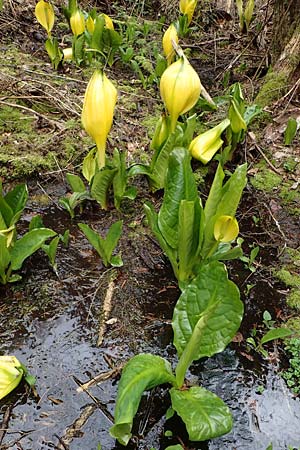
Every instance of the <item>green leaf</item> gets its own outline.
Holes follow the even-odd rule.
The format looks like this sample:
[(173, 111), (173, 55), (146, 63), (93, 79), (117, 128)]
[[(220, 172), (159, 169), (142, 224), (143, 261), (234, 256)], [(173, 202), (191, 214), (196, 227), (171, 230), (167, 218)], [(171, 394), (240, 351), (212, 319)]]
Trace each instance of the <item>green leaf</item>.
[(183, 292), (180, 297), (175, 307), (174, 311), (172, 324), (174, 333), (174, 344), (180, 357), (176, 372), (177, 381), (179, 386), (182, 386), (186, 371), (192, 362), (206, 356), (211, 356), (224, 350), (238, 330), (242, 319), (243, 311), (243, 304), (240, 300), (239, 291), (236, 285), (228, 279), (226, 268), (222, 263), (215, 261), (201, 267), (197, 276)]
[(8, 192), (5, 196), (4, 198), (7, 204), (9, 205), (13, 212), (13, 216), (14, 216), (10, 224), (11, 225), (15, 224), (19, 219), (25, 207), (26, 203), (28, 199), (28, 190), (26, 184), (23, 184), (16, 186), (13, 190)]
[(123, 265), (123, 261), (120, 255), (116, 255), (111, 257), (110, 263), (112, 267), (122, 267)]
[(279, 327), (281, 328), (275, 328), (270, 330), (264, 335), (260, 341), (261, 344), (264, 344), (270, 341), (277, 339), (282, 339), (286, 337), (290, 336), (294, 334), (294, 331), (291, 330), (287, 328), (283, 328)]
[(96, 173), (93, 179), (91, 189), (91, 196), (100, 204), (102, 208), (107, 209), (107, 201), (108, 191), (113, 181), (113, 179), (117, 172), (117, 169), (106, 169), (104, 168)]
[(201, 387), (196, 386), (186, 390), (179, 390), (173, 387), (170, 391), (172, 406), (177, 413), (182, 419), (185, 424), (191, 441), (204, 441), (221, 436), (229, 432), (232, 428), (233, 423), (232, 416), (228, 407), (220, 398), (211, 392)]
[(101, 51), (103, 50), (103, 42), (102, 37), (105, 24), (105, 20), (104, 17), (100, 15), (96, 17), (95, 22), (95, 26), (92, 37), (91, 44), (91, 48), (94, 49)]
[(86, 237), (90, 243), (95, 249), (99, 255), (103, 260), (104, 265), (107, 266), (110, 264), (117, 266), (122, 265), (122, 260), (116, 257), (116, 258), (112, 260), (112, 253), (116, 246), (118, 242), (121, 235), (123, 221), (118, 221), (113, 224), (108, 231), (106, 238), (104, 239), (96, 232), (87, 225), (82, 223), (77, 224)]
[(108, 232), (105, 239), (102, 243), (105, 253), (106, 257), (109, 262), (111, 261), (112, 253), (116, 247), (121, 236), (122, 231), (123, 221), (121, 220), (112, 224), (108, 231)]
[(193, 201), (182, 200), (179, 209), (178, 232), (178, 253), (179, 269), (178, 278), (179, 282), (185, 282), (194, 277), (193, 268), (199, 255), (199, 250), (202, 240), (203, 235), (202, 220), (202, 210), (199, 199)]
[(41, 248), (47, 254), (50, 263), (53, 268), (56, 269), (56, 265), (55, 262), (58, 244), (60, 240), (60, 238), (59, 236), (55, 236), (51, 241), (49, 245), (43, 244)]
[(151, 166), (152, 178), (149, 180), (152, 181), (151, 186), (154, 191), (165, 187), (166, 178), (168, 167), (169, 161), (169, 157), (174, 148), (175, 138), (175, 133), (172, 133), (168, 138), (165, 144), (161, 148), (156, 150), (151, 162)]
[(73, 41), (73, 56), (76, 62), (76, 63), (80, 65), (83, 60), (84, 62), (85, 54), (84, 48), (85, 42), (85, 37), (84, 32), (83, 34), (77, 37), (74, 36)]
[(33, 216), (30, 222), (29, 227), (29, 231), (30, 231), (37, 228), (45, 228), (43, 223), (42, 218), (38, 213), (37, 215)]
[(177, 445), (168, 446), (165, 450), (184, 450), (184, 447), (183, 447), (179, 444)]
[(111, 436), (117, 439), (119, 443), (126, 446), (131, 438), (131, 430), (134, 417), (138, 409), (143, 392), (156, 386), (165, 383), (170, 383), (175, 385), (175, 379), (169, 362), (159, 356), (148, 354), (139, 354), (130, 360), (123, 369), (118, 388), (118, 393), (115, 410), (115, 424), (110, 430)]
[(247, 182), (247, 164), (242, 164), (244, 165), (238, 166), (227, 182), (223, 185), (224, 174), (220, 166), (218, 168), (209, 196), (204, 209), (205, 219), (205, 226), (203, 246), (201, 252), (203, 259), (207, 258), (216, 241), (214, 237), (214, 225), (217, 218), (223, 215), (226, 215), (234, 217), (242, 195), (243, 190)]
[[(14, 215), (12, 208), (8, 205), (4, 198), (5, 197), (0, 196), (0, 206), (1, 220), (2, 226), (1, 224), (2, 229), (9, 228), (12, 221), (12, 219)], [(4, 220), (5, 225), (3, 228), (3, 222)]]
[(115, 148), (113, 156), (113, 166), (118, 170), (113, 179), (114, 202), (116, 209), (119, 209), (121, 205), (121, 202), (124, 196), (127, 184), (127, 179), (128, 177), (126, 167), (126, 156), (125, 152), (120, 152)]
[(97, 148), (93, 147), (85, 157), (82, 164), (82, 173), (85, 178), (88, 182), (89, 183), (91, 182), (96, 172), (97, 167), (96, 156)]
[(209, 193), (204, 209), (205, 219), (205, 223), (208, 223), (215, 214), (218, 205), (222, 197), (222, 192), (223, 182), (225, 175), (223, 171), (222, 166), (219, 164), (216, 171), (212, 185), (210, 189)]
[(169, 162), (163, 202), (158, 215), (158, 226), (164, 238), (170, 247), (176, 249), (178, 244), (178, 217), (181, 200), (194, 201), (198, 198), (197, 187), (195, 181), (194, 175), (192, 171), (190, 162), (191, 158), (189, 152), (183, 148), (177, 148), (170, 153)]
[(55, 236), (56, 234), (53, 230), (46, 228), (37, 228), (39, 229), (34, 229), (25, 234), (24, 236), (15, 242), (14, 246), (11, 251), (11, 266), (12, 270), (16, 270), (20, 269), (22, 265), (24, 260), (31, 255), (40, 248), (47, 239)]
[(148, 203), (144, 204), (144, 208), (148, 222), (150, 228), (151, 228), (152, 232), (158, 241), (160, 246), (170, 261), (173, 271), (177, 279), (178, 277), (178, 269), (177, 254), (177, 250), (170, 247), (164, 238), (158, 226), (158, 215), (155, 211), (152, 205)]
[(67, 181), (69, 184), (73, 192), (78, 192), (82, 193), (86, 192), (86, 188), (83, 182), (79, 176), (74, 174), (68, 173), (67, 172), (66, 177)]
[(6, 276), (6, 270), (10, 264), (10, 260), (11, 260), (9, 251), (7, 248), (6, 241), (6, 237), (0, 234), (0, 282), (5, 285), (7, 281)]
[(263, 109), (259, 106), (255, 104), (252, 105), (247, 107), (246, 108), (246, 109), (243, 116), (247, 126), (252, 122), (255, 117), (261, 114), (262, 110)]
[(293, 118), (289, 118), (286, 129), (284, 135), (284, 145), (291, 145), (295, 137), (297, 132), (298, 126), (297, 120)]
[(217, 204), (216, 216), (227, 215), (234, 217), (242, 195), (243, 190), (247, 183), (247, 164), (244, 164), (237, 167), (235, 171), (228, 180), (223, 187), (222, 192), (222, 197), (218, 205)]

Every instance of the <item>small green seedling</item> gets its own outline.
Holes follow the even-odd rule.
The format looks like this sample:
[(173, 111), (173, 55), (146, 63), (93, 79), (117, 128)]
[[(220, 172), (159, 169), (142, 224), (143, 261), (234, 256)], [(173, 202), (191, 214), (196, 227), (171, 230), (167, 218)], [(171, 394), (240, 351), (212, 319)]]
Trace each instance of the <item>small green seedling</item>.
[(239, 258), (241, 261), (245, 263), (245, 267), (253, 273), (255, 272), (257, 268), (256, 265), (256, 258), (258, 255), (260, 250), (259, 246), (255, 246), (251, 251), (249, 256), (243, 255)]
[(298, 125), (297, 120), (293, 118), (289, 118), (286, 129), (285, 128), (284, 139), (284, 145), (291, 145), (293, 141), (296, 136), (298, 128)]
[(102, 238), (98, 233), (91, 229), (88, 225), (81, 223), (78, 224), (79, 228), (84, 234), (90, 243), (95, 249), (103, 261), (106, 268), (110, 265), (114, 267), (121, 267), (123, 264), (123, 262), (120, 255), (112, 256), (112, 254), (117, 245), (121, 235), (122, 229), (123, 221), (118, 221), (113, 224), (110, 228), (107, 233), (106, 238)]

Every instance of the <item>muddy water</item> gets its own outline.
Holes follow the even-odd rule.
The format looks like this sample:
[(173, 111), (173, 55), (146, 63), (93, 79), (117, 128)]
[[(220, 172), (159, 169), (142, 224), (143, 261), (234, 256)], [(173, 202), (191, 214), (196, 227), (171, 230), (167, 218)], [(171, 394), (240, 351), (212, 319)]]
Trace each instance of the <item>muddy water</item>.
[[(24, 280), (20, 285), (0, 288), (1, 300), (0, 334), (2, 354), (15, 354), (37, 378), (36, 393), (27, 394), (23, 385), (0, 403), (2, 426), (5, 430), (0, 449), (44, 450), (53, 449), (87, 450), (109, 450), (122, 448), (109, 435), (117, 389), (117, 378), (113, 375), (107, 380), (89, 388), (87, 392), (77, 392), (78, 385), (121, 364), (135, 353), (151, 351), (167, 358), (175, 365), (176, 360), (170, 324), (172, 311), (178, 295), (175, 281), (158, 247), (147, 235), (140, 216), (133, 225), (131, 214), (125, 215), (124, 232), (120, 245), (125, 266), (115, 272), (106, 269), (66, 214), (54, 207), (44, 209), (45, 224), (60, 232), (70, 228), (71, 238), (69, 248), (59, 248), (57, 276), (50, 270), (46, 259), (41, 253), (31, 258), (24, 270)], [(267, 365), (254, 353), (252, 362), (240, 353), (240, 345), (236, 344), (221, 354), (193, 366), (189, 375), (190, 383), (201, 384), (222, 397), (231, 408), (234, 418), (234, 428), (230, 434), (210, 442), (190, 443), (178, 417), (165, 421), (165, 413), (169, 406), (167, 389), (160, 387), (144, 395), (134, 427), (134, 437), (128, 448), (148, 450), (152, 447), (163, 450), (169, 445), (183, 442), (187, 449), (232, 450), (265, 450), (272, 442), (274, 450), (281, 450), (300, 447), (300, 401), (291, 396), (277, 372), (277, 365)], [(247, 338), (250, 329), (261, 316), (266, 296), (264, 282), (257, 280), (247, 304), (248, 312), (241, 331)], [(109, 282), (112, 278), (114, 289), (109, 319), (101, 346), (97, 347), (103, 303)], [(102, 213), (92, 208), (81, 217), (81, 221), (87, 220), (97, 230), (105, 230), (119, 215), (114, 211), (109, 219)], [(31, 207), (25, 216), (25, 223), (35, 211)], [(173, 432), (173, 437), (165, 437), (166, 430)], [(238, 281), (242, 285), (245, 279), (242, 275)], [(250, 304), (256, 298), (256, 306)]]

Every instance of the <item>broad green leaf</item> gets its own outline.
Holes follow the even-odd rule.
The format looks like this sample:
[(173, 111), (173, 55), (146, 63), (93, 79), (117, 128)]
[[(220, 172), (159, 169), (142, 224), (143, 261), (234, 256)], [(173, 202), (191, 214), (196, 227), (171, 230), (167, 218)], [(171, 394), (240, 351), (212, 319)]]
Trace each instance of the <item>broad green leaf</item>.
[[(104, 265), (106, 266), (111, 263), (112, 253), (116, 246), (118, 242), (121, 235), (123, 221), (118, 221), (113, 224), (108, 231), (106, 238), (103, 239), (98, 233), (91, 229), (88, 225), (81, 223), (77, 224), (86, 237), (90, 243), (95, 249), (103, 260)], [(119, 258), (115, 258), (112, 265), (120, 266), (122, 262)]]
[(129, 186), (131, 187), (127, 188), (123, 196), (126, 198), (131, 199), (129, 200), (134, 200), (136, 198), (137, 194), (137, 188), (134, 186)]
[(146, 165), (139, 164), (135, 164), (131, 166), (130, 166), (128, 170), (128, 177), (133, 177), (137, 175), (145, 175), (150, 178), (152, 177), (152, 173), (150, 167)]
[(85, 157), (82, 164), (82, 173), (85, 178), (88, 182), (90, 184), (95, 174), (97, 169), (96, 154), (97, 148), (93, 147)]
[[(1, 213), (1, 209), (0, 211), (0, 230), (4, 230), (8, 228), (8, 227), (5, 220), (4, 219), (4, 218)], [(1, 199), (0, 201), (1, 203)]]
[(169, 362), (159, 356), (148, 354), (139, 354), (130, 360), (123, 369), (118, 388), (118, 392), (115, 410), (115, 424), (110, 430), (111, 436), (117, 439), (119, 443), (126, 446), (131, 438), (131, 430), (134, 417), (138, 409), (143, 392), (161, 384), (168, 383), (175, 385), (175, 379)]
[(177, 252), (177, 248), (176, 250), (170, 247), (164, 238), (158, 227), (158, 215), (151, 204), (147, 203), (148, 204), (144, 204), (144, 208), (148, 222), (150, 228), (151, 228), (152, 232), (158, 241), (160, 246), (170, 261), (173, 270), (177, 279), (178, 277), (178, 271)]
[(209, 194), (204, 208), (205, 220), (205, 224), (215, 215), (218, 204), (220, 201), (222, 196), (222, 192), (223, 182), (225, 175), (222, 168), (220, 164), (219, 164), (216, 171), (212, 185), (210, 189)]
[(294, 331), (291, 330), (287, 328), (283, 328), (281, 327), (279, 328), (275, 328), (270, 330), (264, 335), (260, 341), (261, 344), (264, 344), (270, 341), (277, 339), (282, 339), (286, 337), (290, 336), (294, 334)]
[(229, 432), (232, 428), (233, 423), (232, 416), (228, 407), (220, 398), (211, 392), (201, 387), (195, 386), (187, 390), (179, 390), (173, 387), (170, 391), (172, 406), (173, 408), (181, 418), (185, 424), (191, 441), (204, 441), (221, 436)]
[(2, 229), (10, 227), (14, 214), (14, 213), (11, 207), (9, 206), (4, 197), (0, 196), (0, 210), (2, 218), (1, 223), (2, 221), (2, 226), (3, 224), (3, 218), (6, 226), (2, 228)]
[(190, 162), (191, 158), (189, 152), (183, 148), (177, 148), (170, 153), (163, 203), (158, 214), (158, 226), (164, 238), (170, 247), (176, 249), (178, 245), (178, 217), (181, 200), (194, 201), (198, 198), (198, 194), (194, 176), (192, 171)]
[(47, 244), (43, 244), (41, 248), (47, 254), (50, 263), (53, 268), (56, 269), (56, 265), (55, 262), (58, 244), (60, 240), (60, 238), (58, 235), (51, 240), (50, 244), (46, 245)]
[(101, 51), (103, 50), (103, 42), (102, 37), (105, 24), (105, 20), (104, 17), (100, 15), (96, 17), (95, 23), (95, 27), (93, 32), (91, 44), (91, 48), (94, 49)]
[(226, 244), (220, 244), (217, 250), (209, 259), (209, 261), (223, 261), (237, 259), (242, 257), (243, 253), (242, 248), (238, 245), (232, 248), (231, 249), (231, 244), (224, 243)]
[(155, 153), (151, 163), (152, 175), (152, 179), (156, 181), (150, 183), (153, 190), (161, 189), (165, 187), (166, 179), (168, 168), (170, 155), (174, 148), (175, 142), (175, 135), (173, 132), (168, 138), (165, 144), (157, 151)]
[(75, 61), (79, 64), (83, 61), (84, 61), (85, 55), (84, 44), (85, 46), (85, 35), (83, 34), (75, 38), (73, 38), (73, 53)]
[(244, 119), (246, 123), (247, 126), (252, 122), (255, 117), (261, 114), (262, 110), (263, 109), (259, 106), (255, 104), (252, 105), (247, 107), (246, 108), (244, 114)]
[(126, 159), (125, 160), (126, 155), (125, 152), (120, 152), (115, 148), (113, 156), (113, 165), (117, 170), (117, 172), (113, 179), (114, 202), (116, 209), (120, 209), (122, 199), (126, 190), (127, 180)]
[(114, 30), (109, 29), (105, 28), (103, 31), (103, 36), (102, 36), (104, 44), (109, 47), (112, 48), (118, 48), (122, 43), (122, 38), (119, 33)]
[(104, 249), (107, 261), (109, 262), (111, 261), (112, 253), (116, 247), (121, 236), (122, 231), (123, 221), (121, 220), (112, 224), (107, 233), (106, 237), (102, 241), (102, 245)]
[(0, 280), (2, 284), (6, 284), (7, 280), (6, 279), (6, 270), (10, 264), (10, 260), (11, 260), (9, 251), (7, 248), (7, 244), (6, 237), (0, 234)]
[(187, 282), (189, 279), (194, 277), (193, 268), (198, 256), (198, 252), (202, 238), (203, 230), (201, 224), (202, 220), (202, 209), (198, 198), (194, 201), (182, 200), (179, 207), (178, 228), (178, 253), (179, 269), (178, 278), (179, 282)]
[(86, 192), (86, 188), (83, 182), (79, 176), (74, 174), (68, 173), (67, 172), (66, 177), (67, 181), (69, 184), (73, 192), (78, 192), (82, 193)]
[(121, 267), (123, 266), (123, 262), (121, 257), (120, 255), (116, 255), (111, 257), (110, 263), (112, 267)]
[(217, 204), (216, 216), (227, 215), (234, 217), (242, 195), (243, 190), (246, 185), (247, 181), (247, 163), (242, 165), (238, 166), (227, 182), (225, 184), (222, 190), (222, 197), (221, 201)]
[(184, 448), (179, 444), (177, 445), (168, 446), (165, 450), (184, 450)]
[(291, 145), (295, 137), (297, 132), (298, 126), (297, 120), (293, 118), (289, 118), (286, 129), (284, 135), (284, 145)]
[(25, 207), (26, 203), (28, 199), (28, 190), (26, 184), (20, 184), (6, 194), (4, 198), (7, 204), (9, 205), (13, 212), (13, 216), (12, 220), (10, 224), (11, 225), (15, 224), (19, 219)]
[(201, 267), (197, 276), (183, 292), (180, 297), (175, 307), (174, 311), (172, 324), (174, 333), (174, 344), (180, 357), (176, 372), (177, 381), (179, 386), (182, 386), (186, 371), (191, 363), (195, 360), (223, 351), (225, 347), (229, 344), (239, 327), (242, 319), (243, 311), (243, 304), (240, 300), (239, 292), (237, 286), (232, 282), (228, 280), (226, 268), (222, 263), (214, 261)]
[(226, 215), (234, 217), (242, 195), (243, 190), (247, 182), (247, 165), (243, 164), (236, 169), (224, 186), (221, 187), (221, 178), (223, 182), (224, 175), (221, 171), (222, 169), (218, 167), (215, 179), (217, 184), (214, 183), (211, 189), (212, 193), (210, 193), (207, 201), (208, 205), (205, 205), (204, 211), (205, 215), (205, 226), (203, 246), (201, 252), (203, 259), (207, 258), (216, 242), (213, 231), (215, 222), (217, 218), (223, 215)]
[(98, 233), (93, 230), (87, 225), (83, 223), (78, 223), (78, 226), (80, 229), (84, 234), (90, 243), (92, 245), (99, 255), (103, 260), (104, 265), (107, 266), (108, 262), (106, 258), (106, 255), (102, 244), (103, 240)]
[(92, 198), (96, 200), (100, 204), (102, 208), (107, 209), (107, 201), (108, 191), (113, 181), (113, 179), (117, 172), (117, 169), (106, 169), (104, 168), (96, 173), (93, 179), (91, 189), (91, 194)]
[(29, 227), (29, 231), (30, 231), (37, 228), (45, 228), (43, 223), (42, 218), (38, 213), (37, 215), (33, 216), (30, 222)]
[(39, 229), (34, 229), (25, 234), (24, 236), (15, 242), (14, 246), (11, 251), (11, 266), (12, 270), (16, 270), (20, 269), (22, 265), (24, 260), (31, 255), (41, 247), (47, 239), (55, 236), (56, 234), (53, 230), (46, 228), (37, 228)]

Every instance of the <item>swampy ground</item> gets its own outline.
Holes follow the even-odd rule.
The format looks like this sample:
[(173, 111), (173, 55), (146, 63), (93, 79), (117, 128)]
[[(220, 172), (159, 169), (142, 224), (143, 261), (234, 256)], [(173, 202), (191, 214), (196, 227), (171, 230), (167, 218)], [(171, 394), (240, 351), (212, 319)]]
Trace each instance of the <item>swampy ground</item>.
[[(94, 67), (78, 68), (69, 63), (56, 73), (51, 67), (44, 50), (45, 35), (34, 18), (34, 1), (6, 2), (0, 14), (0, 172), (5, 192), (20, 182), (28, 183), (30, 198), (20, 223), (19, 233), (24, 233), (33, 215), (42, 214), (45, 225), (60, 233), (70, 229), (69, 247), (59, 246), (56, 273), (51, 269), (44, 254), (38, 252), (23, 265), (21, 282), (0, 287), (0, 353), (16, 355), (37, 379), (35, 390), (29, 392), (23, 384), (13, 393), (0, 402), (0, 448), (18, 450), (66, 449), (75, 450), (122, 449), (109, 435), (121, 367), (131, 356), (141, 352), (152, 352), (176, 362), (176, 353), (172, 343), (171, 317), (179, 292), (169, 264), (146, 224), (143, 208), (145, 199), (159, 207), (163, 193), (151, 194), (144, 179), (137, 180), (138, 196), (134, 202), (124, 202), (119, 212), (111, 204), (105, 212), (95, 203), (87, 202), (72, 221), (58, 200), (69, 192), (65, 173), (80, 173), (81, 161), (93, 143), (79, 124), (84, 91)], [(240, 331), (226, 350), (215, 357), (193, 364), (187, 382), (201, 384), (219, 395), (230, 407), (234, 417), (233, 431), (222, 438), (200, 443), (189, 442), (181, 421), (175, 417), (166, 421), (165, 415), (170, 403), (166, 389), (158, 388), (144, 395), (134, 426), (130, 449), (164, 449), (169, 445), (181, 443), (185, 449), (236, 450), (265, 450), (271, 443), (274, 450), (300, 448), (300, 402), (280, 374), (289, 367), (289, 355), (282, 340), (265, 345), (267, 356), (255, 351), (245, 339), (252, 337), (258, 339), (272, 326), (288, 326), (299, 332), (300, 288), (300, 195), (299, 190), (300, 156), (299, 135), (290, 146), (283, 145), (284, 133), (288, 119), (300, 117), (300, 105), (291, 79), (291, 88), (287, 96), (267, 106), (251, 126), (244, 142), (240, 145), (228, 170), (243, 162), (248, 161), (248, 183), (237, 215), (246, 258), (256, 246), (260, 250), (254, 260), (235, 261), (227, 265), (231, 279), (238, 284), (245, 307), (245, 315)], [(240, 34), (235, 10), (226, 15), (217, 2), (202, 2), (196, 13), (193, 32), (182, 43), (204, 85), (213, 97), (223, 95), (229, 85), (241, 82), (248, 104), (254, 103), (268, 65), (271, 12), (265, 2), (258, 2), (253, 23), (249, 35)], [(115, 147), (127, 152), (127, 162), (146, 161), (151, 157), (149, 143), (155, 122), (163, 109), (157, 84), (149, 82), (144, 87), (136, 74), (118, 60), (106, 72), (118, 88), (119, 96), (109, 142), (109, 153)], [(145, 78), (153, 71), (153, 50), (161, 48), (162, 33), (177, 13), (175, 3), (120, 2), (83, 2), (80, 6), (88, 8), (95, 6), (122, 24), (131, 21), (135, 30), (135, 46)], [(85, 222), (104, 235), (110, 225), (118, 219), (124, 219), (123, 231), (119, 246), (125, 266), (118, 269), (106, 269), (77, 226), (77, 222)], [(215, 160), (207, 167), (194, 163), (201, 195), (205, 199), (216, 165)], [(225, 115), (221, 108), (218, 112), (201, 114), (202, 126), (210, 126)], [(57, 1), (58, 33), (61, 43), (67, 41), (68, 31), (62, 26), (61, 2)], [(259, 24), (263, 24), (264, 42), (256, 40)], [(266, 310), (271, 317), (271, 322), (262, 316)]]

